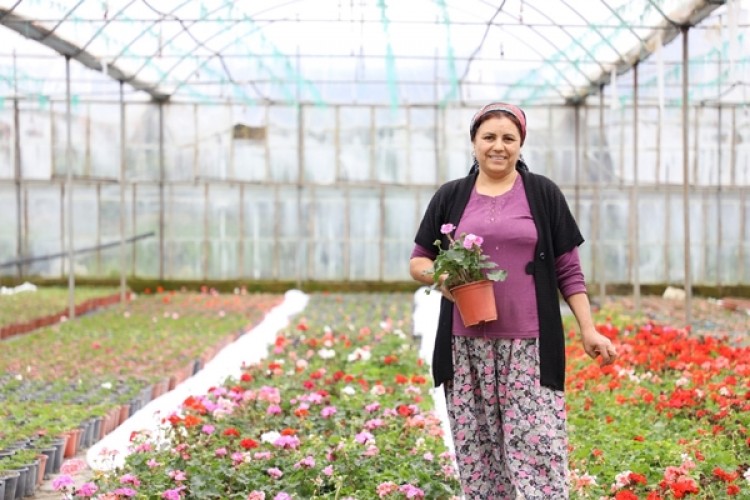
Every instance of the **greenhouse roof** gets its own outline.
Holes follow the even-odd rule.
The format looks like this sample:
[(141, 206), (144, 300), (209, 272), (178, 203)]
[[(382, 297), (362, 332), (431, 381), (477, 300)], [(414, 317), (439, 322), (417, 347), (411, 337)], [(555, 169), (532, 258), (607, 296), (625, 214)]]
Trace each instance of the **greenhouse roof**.
[[(711, 64), (747, 63), (738, 56), (743, 34), (738, 29), (740, 1), (678, 0), (506, 0), (495, 2), (480, 0), (258, 0), (242, 2), (227, 0), (0, 0), (0, 23), (9, 29), (0, 30), (0, 96), (29, 95), (45, 99), (65, 94), (65, 54), (91, 70), (75, 69), (74, 92), (81, 99), (114, 98), (120, 92), (112, 80), (125, 82), (130, 96), (193, 102), (232, 101), (246, 103), (370, 103), (397, 106), (501, 99), (526, 104), (578, 103), (613, 79), (675, 39), (683, 27), (699, 26), (706, 35), (721, 30), (718, 53)], [(681, 65), (681, 53), (678, 48), (666, 64)], [(691, 62), (707, 57), (708, 51), (691, 54)], [(733, 78), (721, 71), (714, 78)]]

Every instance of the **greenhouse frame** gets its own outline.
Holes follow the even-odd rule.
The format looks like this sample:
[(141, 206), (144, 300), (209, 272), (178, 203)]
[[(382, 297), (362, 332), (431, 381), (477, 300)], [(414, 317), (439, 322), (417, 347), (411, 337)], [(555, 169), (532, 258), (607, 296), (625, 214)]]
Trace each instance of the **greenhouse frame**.
[(306, 282), (408, 282), (408, 260), (418, 222), (436, 186), (465, 174), (471, 162), (468, 123), (478, 106), (496, 100), (518, 103), (527, 112), (529, 133), (522, 152), (531, 170), (548, 176), (561, 186), (588, 242), (580, 249), (587, 281), (603, 294), (607, 285), (664, 285), (691, 286), (739, 287), (750, 284), (750, 151), (748, 5), (747, 0), (617, 0), (532, 2), (521, 0), (494, 2), (352, 0), (235, 2), (207, 0), (166, 3), (142, 0), (25, 0), (0, 2), (0, 200), (0, 274), (6, 278), (133, 277), (167, 280), (228, 280)]

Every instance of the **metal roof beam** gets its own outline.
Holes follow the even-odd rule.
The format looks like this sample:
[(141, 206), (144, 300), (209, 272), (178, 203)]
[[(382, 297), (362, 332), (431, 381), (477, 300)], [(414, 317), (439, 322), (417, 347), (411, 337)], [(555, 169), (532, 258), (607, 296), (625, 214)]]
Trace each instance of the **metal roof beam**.
[[(40, 25), (32, 20), (19, 15), (4, 7), (0, 7), (0, 23), (10, 29), (29, 39), (48, 47), (60, 54), (77, 61), (90, 69), (101, 72), (104, 67), (97, 57), (89, 52), (57, 35), (50, 29)], [(106, 74), (115, 80), (125, 82), (135, 89), (147, 93), (156, 101), (165, 101), (169, 99), (169, 94), (161, 91), (151, 83), (129, 76), (116, 65), (106, 65)]]
[[(646, 59), (650, 56), (657, 37), (662, 36), (662, 45), (666, 46), (681, 33), (681, 26), (674, 23), (675, 22), (664, 15), (664, 19), (660, 25), (653, 28), (646, 39), (628, 52), (616, 65), (617, 74), (622, 74), (627, 72), (636, 64)], [(691, 27), (699, 23), (709, 16), (712, 12), (723, 5), (724, 1), (696, 0), (689, 8), (689, 13), (683, 23), (686, 27)], [(611, 74), (604, 72), (596, 78), (584, 93), (584, 97), (598, 93), (601, 85), (610, 83)]]

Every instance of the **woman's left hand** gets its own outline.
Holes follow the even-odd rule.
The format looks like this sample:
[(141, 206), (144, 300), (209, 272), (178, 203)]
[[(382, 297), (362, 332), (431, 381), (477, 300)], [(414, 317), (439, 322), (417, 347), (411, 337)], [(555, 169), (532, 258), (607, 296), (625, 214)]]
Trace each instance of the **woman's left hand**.
[(582, 341), (585, 352), (594, 360), (597, 356), (601, 356), (601, 361), (602, 367), (613, 363), (617, 357), (617, 352), (611, 341), (605, 336), (601, 334), (592, 328), (591, 330), (582, 332)]

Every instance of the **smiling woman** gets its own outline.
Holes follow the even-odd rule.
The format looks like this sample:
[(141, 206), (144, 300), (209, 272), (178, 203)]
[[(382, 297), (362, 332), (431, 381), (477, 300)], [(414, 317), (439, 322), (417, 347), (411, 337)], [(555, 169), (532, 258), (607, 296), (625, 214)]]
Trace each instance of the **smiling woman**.
[[(519, 154), (526, 137), (526, 115), (519, 107), (505, 103), (490, 103), (474, 114), (469, 129), (476, 159), (467, 177), (441, 185), (431, 201), (416, 236), (410, 264), (411, 276), (422, 283), (438, 285), (443, 293), (433, 359), (434, 383), (444, 387), (464, 495), (469, 498), (510, 497), (541, 498), (554, 494), (562, 499), (568, 496), (566, 418), (564, 396), (565, 355), (558, 291), (565, 297), (578, 322), (584, 349), (592, 358), (600, 356), (603, 364), (613, 363), (617, 353), (610, 340), (594, 329), (577, 250), (583, 239), (558, 187), (547, 178), (531, 173)], [(488, 258), (508, 271), (508, 280), (493, 282), (497, 319), (466, 326), (446, 281), (448, 275), (431, 272), (439, 258), (428, 244), (447, 240), (443, 230), (445, 221), (459, 233), (481, 234)], [(501, 457), (496, 454), (497, 449), (507, 450)]]

